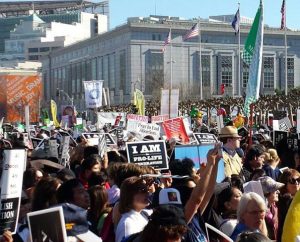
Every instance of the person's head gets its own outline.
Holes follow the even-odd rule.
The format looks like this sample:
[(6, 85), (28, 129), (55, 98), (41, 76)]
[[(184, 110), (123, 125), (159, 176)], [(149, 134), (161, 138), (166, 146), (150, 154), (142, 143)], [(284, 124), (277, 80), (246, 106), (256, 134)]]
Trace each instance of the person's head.
[(186, 176), (193, 177), (196, 175), (196, 171), (194, 162), (190, 159), (189, 158), (185, 158), (181, 160), (175, 160), (171, 162), (170, 161), (169, 168), (170, 170), (172, 175)]
[(260, 228), (265, 218), (266, 206), (264, 199), (259, 195), (258, 194), (253, 192), (249, 192), (242, 195), (240, 202), (238, 207), (237, 214), (238, 221), (246, 225), (247, 228), (254, 231)]
[(226, 188), (218, 194), (217, 199), (217, 209), (220, 214), (224, 214), (229, 213), (236, 212), (242, 195), (242, 193), (238, 188), (234, 187), (228, 187)]
[(23, 175), (23, 185), (24, 189), (27, 189), (35, 186), (39, 180), (43, 177), (43, 173), (39, 170), (35, 168), (29, 168), (28, 170), (27, 168)]
[(264, 154), (265, 162), (268, 164), (274, 164), (272, 163), (278, 164), (280, 160), (280, 159), (276, 150), (277, 149), (268, 149)]
[(94, 154), (98, 155), (96, 154), (100, 153), (98, 152), (98, 148), (94, 146), (86, 146), (85, 148), (84, 146), (83, 154), (83, 158), (85, 159)]
[(264, 153), (265, 151), (263, 146), (259, 145), (252, 145), (248, 151), (245, 158), (245, 163), (248, 163), (253, 170), (262, 168), (264, 161)]
[(121, 214), (128, 212), (131, 210), (140, 211), (148, 206), (149, 204), (148, 192), (148, 188), (145, 180), (139, 177), (130, 177), (126, 179), (125, 179), (122, 184), (120, 190), (119, 210)]
[(237, 129), (233, 126), (226, 126), (222, 128), (219, 135), (220, 141), (228, 148), (232, 150), (237, 150), (235, 149), (240, 148), (240, 144), (241, 136), (238, 135), (238, 133)]
[(279, 182), (283, 183), (286, 185), (280, 190), (281, 194), (290, 193), (293, 197), (300, 188), (300, 174), (297, 170), (293, 169), (286, 169), (281, 175), (279, 178)]
[(271, 205), (277, 202), (278, 202), (279, 189), (280, 189), (285, 185), (282, 183), (277, 182), (270, 177), (266, 176), (262, 177), (259, 180), (261, 183), (264, 194), (268, 202), (268, 205)]
[(57, 204), (56, 193), (60, 185), (60, 183), (58, 179), (51, 177), (45, 177), (40, 180), (37, 184), (35, 188), (33, 193), (32, 204), (32, 211), (36, 211), (49, 208), (50, 207), (56, 204)]
[(183, 211), (179, 208), (171, 205), (161, 205), (155, 209), (153, 213), (150, 218), (148, 223), (144, 229), (141, 234), (141, 242), (151, 242), (155, 241), (166, 242), (180, 242), (183, 236), (187, 231), (187, 226), (184, 215)]
[(236, 240), (236, 242), (270, 242), (273, 240), (271, 240), (261, 233), (259, 232), (244, 232), (240, 234)]
[(132, 163), (121, 163), (116, 169), (115, 178), (114, 182), (120, 189), (121, 185), (125, 179), (134, 176), (139, 176), (144, 174), (145, 170), (140, 166), (136, 164)]
[(79, 207), (86, 209), (88, 209), (90, 205), (90, 198), (88, 193), (78, 179), (72, 179), (65, 182), (61, 185), (57, 191), (57, 199), (58, 203), (71, 203)]
[(250, 177), (250, 181), (251, 180), (255, 181), (262, 177), (266, 175), (265, 170), (261, 168), (257, 169), (256, 169), (251, 173)]
[(295, 168), (298, 168), (300, 165), (300, 157), (299, 150), (295, 150), (297, 151), (294, 151), (293, 156), (295, 164)]
[(99, 219), (102, 213), (103, 213), (108, 210), (108, 193), (105, 187), (103, 186), (98, 185), (90, 188), (88, 191), (90, 198), (90, 202), (89, 217), (91, 218), (92, 222), (97, 222)]
[(82, 175), (84, 179), (88, 180), (94, 172), (95, 173), (99, 173), (101, 170), (101, 157), (98, 155), (92, 155), (85, 159), (84, 159), (80, 166), (81, 170), (81, 175)]

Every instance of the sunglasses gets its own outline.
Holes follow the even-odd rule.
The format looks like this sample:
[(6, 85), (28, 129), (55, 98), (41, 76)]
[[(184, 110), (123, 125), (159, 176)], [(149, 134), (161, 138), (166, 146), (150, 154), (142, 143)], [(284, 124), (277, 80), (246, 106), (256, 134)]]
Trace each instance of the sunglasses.
[(291, 178), (288, 182), (291, 184), (297, 184), (295, 183), (300, 184), (300, 178), (294, 179), (296, 178)]

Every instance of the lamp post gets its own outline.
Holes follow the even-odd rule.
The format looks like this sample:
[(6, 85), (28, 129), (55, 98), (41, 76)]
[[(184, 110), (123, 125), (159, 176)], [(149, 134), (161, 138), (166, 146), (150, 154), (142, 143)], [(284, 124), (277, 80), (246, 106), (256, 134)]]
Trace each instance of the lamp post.
[(69, 94), (65, 92), (65, 91), (58, 88), (57, 87), (57, 92), (56, 92), (58, 97), (59, 97), (61, 92), (63, 94), (68, 98), (69, 102), (70, 101), (72, 107), (73, 105), (73, 101), (74, 101), (72, 96), (72, 98), (68, 95)]

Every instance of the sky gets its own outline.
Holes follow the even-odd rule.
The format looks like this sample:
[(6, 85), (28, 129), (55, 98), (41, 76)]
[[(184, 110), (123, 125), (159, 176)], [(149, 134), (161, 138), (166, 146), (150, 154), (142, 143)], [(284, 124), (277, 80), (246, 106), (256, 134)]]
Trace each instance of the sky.
[[(181, 17), (188, 19), (200, 17), (203, 18), (208, 18), (208, 16), (233, 14), (237, 11), (238, 5), (238, 0), (110, 0), (110, 27), (112, 28), (125, 23), (128, 17), (146, 17), (150, 15), (159, 15)], [(281, 17), (280, 9), (281, 11), (282, 0), (264, 0), (264, 15), (265, 23), (272, 27), (280, 27)], [(286, 0), (287, 22), (287, 28), (300, 30), (300, 0)], [(240, 8), (241, 16), (244, 16), (254, 18), (259, 5), (260, 0), (240, 0)]]

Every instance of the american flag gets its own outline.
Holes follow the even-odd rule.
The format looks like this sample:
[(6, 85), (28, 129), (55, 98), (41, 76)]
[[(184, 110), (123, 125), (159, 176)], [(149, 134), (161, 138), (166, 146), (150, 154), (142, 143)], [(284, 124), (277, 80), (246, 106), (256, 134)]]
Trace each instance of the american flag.
[(167, 45), (171, 43), (171, 28), (166, 39), (165, 40), (164, 45), (162, 49), (162, 52), (165, 52)]
[(282, 17), (281, 18), (281, 28), (279, 29), (283, 30), (286, 26), (286, 21), (285, 23), (286, 17), (286, 7), (285, 0), (283, 0), (281, 10)]
[(194, 24), (193, 26), (186, 34), (183, 38), (184, 41), (188, 39), (192, 38), (199, 35), (199, 28), (198, 23)]

